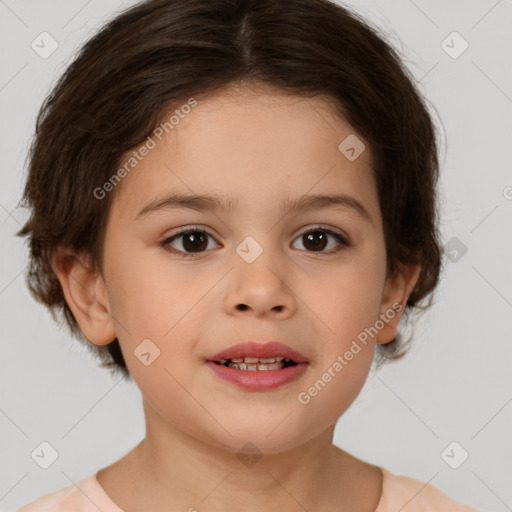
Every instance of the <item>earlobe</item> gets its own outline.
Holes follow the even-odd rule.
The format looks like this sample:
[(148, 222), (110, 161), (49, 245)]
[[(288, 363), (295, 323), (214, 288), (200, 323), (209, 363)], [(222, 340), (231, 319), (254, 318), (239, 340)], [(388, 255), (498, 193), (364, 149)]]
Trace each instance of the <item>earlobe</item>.
[(113, 341), (116, 337), (113, 320), (110, 314), (110, 307), (103, 278), (100, 272), (92, 269), (88, 258), (83, 255), (78, 255), (67, 249), (59, 249), (52, 259), (52, 269), (58, 278), (62, 288), (65, 299), (81, 329), (86, 339), (97, 345), (105, 345)]
[(417, 283), (421, 272), (421, 266), (417, 264), (409, 264), (405, 265), (401, 265), (394, 276), (387, 277), (382, 296), (380, 315), (380, 319), (384, 325), (377, 335), (376, 343), (385, 344), (391, 342), (396, 336), (400, 319), (405, 311), (407, 301), (410, 295)]

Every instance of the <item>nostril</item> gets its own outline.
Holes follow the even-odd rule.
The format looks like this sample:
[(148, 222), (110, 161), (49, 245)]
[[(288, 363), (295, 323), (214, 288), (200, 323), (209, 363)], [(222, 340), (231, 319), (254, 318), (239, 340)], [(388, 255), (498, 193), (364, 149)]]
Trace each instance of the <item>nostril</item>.
[[(244, 310), (248, 309), (248, 306), (244, 304), (238, 304), (237, 307), (237, 309), (241, 311), (246, 311)], [(272, 308), (272, 310), (281, 311), (282, 311), (283, 307), (281, 304), (280, 306), (276, 306)]]

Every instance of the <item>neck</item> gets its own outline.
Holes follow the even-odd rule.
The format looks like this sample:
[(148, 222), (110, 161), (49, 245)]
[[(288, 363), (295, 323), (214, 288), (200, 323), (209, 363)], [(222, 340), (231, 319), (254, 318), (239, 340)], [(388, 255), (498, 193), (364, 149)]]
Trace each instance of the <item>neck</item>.
[(125, 511), (139, 508), (149, 512), (165, 510), (170, 511), (192, 511), (206, 509), (212, 512), (233, 512), (242, 509), (247, 512), (260, 511), (302, 510), (347, 511), (361, 505), (361, 495), (354, 495), (354, 481), (361, 478), (353, 457), (332, 444), (334, 425), (306, 443), (284, 452), (266, 454), (254, 453), (245, 453), (199, 440), (169, 424), (144, 400), (146, 423), (146, 437), (122, 461), (122, 478), (128, 482), (129, 489), (121, 490), (108, 485), (110, 479), (99, 480), (114, 501)]

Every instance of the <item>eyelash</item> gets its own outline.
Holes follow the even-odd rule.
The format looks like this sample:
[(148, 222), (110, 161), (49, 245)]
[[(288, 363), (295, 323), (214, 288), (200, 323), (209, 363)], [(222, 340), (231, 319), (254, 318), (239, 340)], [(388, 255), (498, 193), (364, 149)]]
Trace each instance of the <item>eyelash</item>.
[[(207, 250), (197, 253), (189, 253), (169, 247), (170, 243), (181, 236), (192, 233), (200, 233), (211, 237), (216, 241), (215, 237), (203, 229), (192, 227), (181, 228), (177, 233), (167, 238), (160, 243), (160, 246), (180, 255), (181, 257), (192, 259), (200, 256), (206, 252), (209, 252)], [(340, 246), (333, 250), (329, 251), (318, 251), (319, 254), (333, 254), (351, 246), (351, 245), (347, 238), (339, 233), (327, 228), (320, 226), (314, 226), (314, 227), (302, 232), (295, 239), (302, 237), (307, 234), (313, 232), (322, 232), (332, 236), (339, 242)], [(314, 253), (317, 251), (304, 251)]]

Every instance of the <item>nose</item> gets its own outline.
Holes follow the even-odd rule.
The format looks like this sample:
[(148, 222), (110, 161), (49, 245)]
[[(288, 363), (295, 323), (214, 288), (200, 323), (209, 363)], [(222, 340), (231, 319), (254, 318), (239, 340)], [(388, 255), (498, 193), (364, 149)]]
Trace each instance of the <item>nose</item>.
[(278, 267), (273, 259), (271, 262), (269, 258), (264, 258), (263, 254), (250, 264), (242, 260), (236, 262), (236, 267), (231, 274), (231, 286), (226, 294), (225, 301), (225, 307), (228, 314), (235, 315), (250, 315), (260, 318), (269, 317), (283, 319), (289, 318), (296, 312), (297, 302), (291, 283), (290, 272), (283, 267)]

